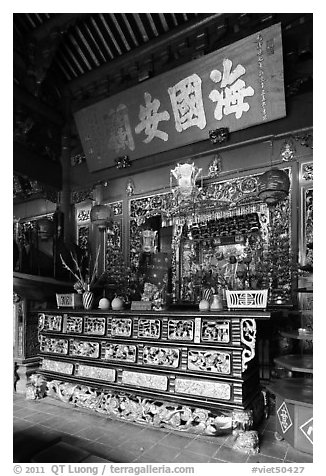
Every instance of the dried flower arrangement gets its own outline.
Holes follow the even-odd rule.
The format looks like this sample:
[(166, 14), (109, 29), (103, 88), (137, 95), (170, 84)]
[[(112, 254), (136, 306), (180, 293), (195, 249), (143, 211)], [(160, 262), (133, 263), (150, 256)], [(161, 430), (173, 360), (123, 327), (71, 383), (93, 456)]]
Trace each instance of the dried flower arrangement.
[(71, 251), (70, 255), (74, 264), (75, 270), (71, 269), (66, 263), (63, 258), (60, 253), (60, 257), (63, 267), (66, 269), (75, 277), (77, 281), (74, 285), (74, 289), (75, 289), (77, 293), (82, 293), (93, 288), (95, 284), (98, 270), (98, 265), (100, 250), (98, 247), (95, 261), (92, 272), (91, 277), (87, 274), (83, 276), (81, 263), (78, 263), (77, 259)]

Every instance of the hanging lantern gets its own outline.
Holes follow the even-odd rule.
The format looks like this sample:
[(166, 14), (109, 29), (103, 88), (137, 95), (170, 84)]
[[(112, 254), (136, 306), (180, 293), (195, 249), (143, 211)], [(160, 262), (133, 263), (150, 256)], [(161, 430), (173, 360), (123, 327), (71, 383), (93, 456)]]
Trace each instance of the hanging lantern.
[(276, 168), (272, 168), (260, 176), (258, 182), (258, 197), (264, 202), (269, 205), (273, 205), (280, 201), (285, 199), (289, 192), (290, 185), (290, 181), (288, 176), (285, 171)]
[(97, 204), (92, 207), (92, 208), (90, 212), (90, 219), (92, 223), (96, 225), (99, 229), (103, 231), (107, 228), (111, 221), (111, 209), (109, 206), (102, 204)]
[(47, 218), (42, 218), (37, 221), (38, 232), (38, 236), (39, 236), (41, 240), (47, 240), (53, 236), (54, 234), (54, 222)]

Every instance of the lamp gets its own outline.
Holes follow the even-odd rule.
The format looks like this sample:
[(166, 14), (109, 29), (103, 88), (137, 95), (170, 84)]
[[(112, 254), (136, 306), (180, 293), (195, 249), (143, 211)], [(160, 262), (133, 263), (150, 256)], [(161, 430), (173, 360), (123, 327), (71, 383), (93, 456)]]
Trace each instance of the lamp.
[(102, 204), (97, 204), (92, 207), (92, 208), (90, 212), (90, 218), (91, 222), (97, 226), (100, 231), (104, 231), (107, 227), (109, 224), (111, 220), (111, 209), (109, 206)]
[[(203, 221), (207, 221), (214, 218), (219, 209), (230, 207), (230, 202), (226, 197), (216, 198), (209, 189), (204, 190), (202, 182), (199, 187), (196, 182), (201, 176), (202, 169), (195, 166), (194, 163), (177, 164), (177, 166), (170, 171), (170, 186), (172, 195), (165, 209), (162, 209), (162, 226), (166, 226), (167, 223), (186, 224), (190, 226)], [(177, 183), (175, 186), (172, 182), (174, 177)]]
[(271, 168), (259, 177), (258, 182), (258, 198), (268, 205), (274, 205), (280, 201), (285, 199), (289, 192), (290, 185), (290, 181), (289, 177), (285, 171), (272, 166), (273, 156), (273, 140), (270, 141), (270, 158)]
[(41, 240), (45, 240), (44, 241), (48, 239), (54, 235), (54, 225), (53, 221), (45, 217), (40, 219), (37, 222), (38, 230), (38, 234)]
[(288, 176), (285, 171), (277, 168), (272, 168), (266, 172), (259, 177), (258, 186), (258, 197), (268, 205), (273, 205), (280, 201), (285, 199), (289, 192), (290, 185), (290, 181)]

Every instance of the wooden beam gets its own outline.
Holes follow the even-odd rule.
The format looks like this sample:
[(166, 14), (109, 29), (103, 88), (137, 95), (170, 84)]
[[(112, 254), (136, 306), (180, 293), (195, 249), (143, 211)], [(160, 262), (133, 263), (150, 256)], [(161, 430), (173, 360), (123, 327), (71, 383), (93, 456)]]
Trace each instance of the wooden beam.
[(14, 100), (24, 105), (24, 106), (38, 115), (40, 115), (47, 119), (51, 122), (59, 126), (63, 126), (64, 121), (63, 117), (59, 113), (52, 109), (46, 104), (22, 89), (18, 86), (14, 84), (13, 89), (13, 96)]
[(13, 172), (39, 181), (45, 185), (48, 185), (60, 190), (62, 186), (62, 173), (61, 164), (40, 156), (28, 149), (23, 145), (17, 142), (14, 142), (13, 147)]
[(110, 74), (114, 71), (129, 66), (149, 55), (153, 54), (157, 51), (177, 41), (181, 41), (190, 35), (208, 27), (228, 14), (218, 13), (216, 14), (211, 14), (207, 17), (201, 20), (196, 19), (188, 23), (185, 27), (176, 29), (177, 30), (164, 34), (157, 38), (152, 40), (145, 45), (129, 52), (116, 59), (109, 62), (69, 82), (68, 87), (72, 93), (77, 90), (85, 88), (91, 83), (95, 82)]
[(68, 26), (84, 16), (88, 16), (88, 13), (65, 13), (61, 14), (57, 14), (53, 17), (46, 21), (40, 26), (33, 30), (31, 36), (38, 41), (48, 37), (52, 32), (57, 30), (64, 31)]

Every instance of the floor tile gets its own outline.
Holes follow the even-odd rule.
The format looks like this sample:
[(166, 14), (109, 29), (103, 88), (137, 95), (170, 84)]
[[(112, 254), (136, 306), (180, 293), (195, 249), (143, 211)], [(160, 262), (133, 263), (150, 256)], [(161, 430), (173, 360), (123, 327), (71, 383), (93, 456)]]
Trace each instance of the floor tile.
[(288, 449), (288, 443), (284, 441), (279, 442), (275, 438), (273, 432), (264, 432), (260, 437), (260, 443), (259, 445), (260, 449), (260, 453), (268, 456), (275, 457), (279, 459), (284, 459)]
[(207, 463), (212, 459), (208, 457), (207, 456), (194, 453), (183, 450), (182, 452), (177, 455), (176, 456), (171, 462), (176, 463)]
[(139, 453), (137, 452), (133, 452), (126, 448), (110, 448), (112, 449), (108, 449), (106, 458), (107, 457), (110, 461), (117, 463), (130, 463), (134, 461), (139, 455)]
[(34, 425), (33, 424), (33, 423), (29, 421), (21, 419), (15, 418), (13, 420), (13, 431), (14, 433), (25, 430), (27, 428)]
[(181, 451), (177, 448), (173, 449), (173, 448), (165, 446), (159, 443), (154, 445), (143, 453), (146, 458), (154, 458), (156, 462), (157, 461), (160, 462), (171, 463), (176, 455), (176, 454), (180, 452)]
[(218, 448), (214, 455), (212, 455), (214, 458), (229, 462), (236, 463), (242, 463), (246, 462), (248, 454), (244, 453), (240, 452), (241, 451), (234, 450), (227, 446), (220, 446), (222, 447)]
[(296, 463), (312, 463), (313, 461), (313, 456), (309, 454), (301, 452), (289, 446), (286, 454), (285, 457), (286, 460), (292, 461)]
[(76, 463), (80, 462), (88, 456), (90, 456), (88, 452), (80, 448), (76, 448), (76, 447), (62, 441), (50, 446), (34, 455), (31, 459), (31, 463)]
[(182, 449), (188, 444), (189, 444), (189, 438), (187, 438), (183, 436), (179, 436), (175, 434), (168, 433), (168, 434), (163, 437), (160, 442), (163, 446), (167, 446), (168, 447)]
[(194, 440), (187, 443), (189, 444), (185, 446), (184, 450), (188, 452), (192, 452), (208, 457), (206, 458), (211, 458), (215, 454), (219, 447), (219, 446), (216, 445), (212, 443), (207, 443), (199, 440)]
[(39, 413), (36, 409), (26, 408), (25, 409), (21, 409), (15, 412), (15, 416), (25, 419), (30, 419), (33, 417), (38, 415)]
[(137, 456), (132, 462), (133, 463), (140, 463), (144, 464), (149, 463), (147, 464), (154, 463), (160, 463), (160, 462), (155, 460), (155, 459), (150, 457), (146, 457), (142, 455)]
[[(107, 431), (101, 427), (92, 426), (88, 425), (87, 426), (81, 425), (81, 429), (75, 432), (74, 434), (82, 438), (84, 438), (90, 440), (96, 440), (101, 439), (101, 437), (107, 433)], [(112, 437), (113, 439), (113, 434)]]
[[(107, 445), (102, 444), (97, 442), (93, 442), (88, 440), (80, 439), (76, 444), (87, 451), (91, 454), (108, 460), (111, 460), (112, 456), (115, 452), (115, 448), (110, 447)], [(64, 441), (66, 441), (72, 444), (71, 442), (72, 440), (68, 438), (64, 438)]]
[(94, 455), (90, 455), (85, 459), (81, 461), (83, 464), (92, 463), (105, 463), (110, 462), (110, 461)]
[(53, 432), (42, 432), (38, 427), (37, 431), (35, 428), (31, 431), (33, 427), (30, 427), (23, 431), (15, 434), (13, 440), (13, 454), (15, 462), (28, 463), (31, 459), (35, 453), (41, 451), (50, 445), (57, 443), (60, 439), (60, 434), (56, 434)]
[(13, 401), (14, 418), (13, 423), (14, 438), (16, 457), (30, 457), (32, 451), (38, 451), (50, 442), (59, 440), (81, 449), (98, 458), (116, 462), (156, 462), (160, 463), (179, 462), (210, 462), (214, 463), (227, 462), (274, 462), (285, 461), (297, 463), (304, 462), (312, 462), (312, 456), (294, 450), (286, 441), (279, 442), (274, 438), (275, 420), (275, 414), (263, 421), (259, 429), (260, 437), (260, 454), (249, 456), (245, 453), (232, 449), (235, 439), (231, 434), (222, 435), (208, 439), (197, 435), (185, 434), (167, 430), (151, 428), (134, 424), (130, 422), (112, 419), (86, 409), (73, 408), (61, 401), (50, 398), (34, 401), (26, 400), (24, 396), (15, 394)]
[(214, 463), (216, 464), (223, 463), (227, 464), (229, 462), (220, 460), (213, 458), (211, 458), (209, 462), (210, 463)]
[(273, 463), (278, 464), (284, 461), (281, 459), (268, 456), (259, 453), (254, 455), (249, 455), (247, 462), (252, 464), (253, 463)]
[[(142, 429), (142, 431), (138, 433), (137, 439), (144, 445), (148, 446), (152, 446), (155, 444), (159, 443), (164, 445), (164, 441), (165, 441), (167, 435), (157, 430), (148, 428), (149, 429)], [(175, 435), (171, 435), (170, 437)]]

